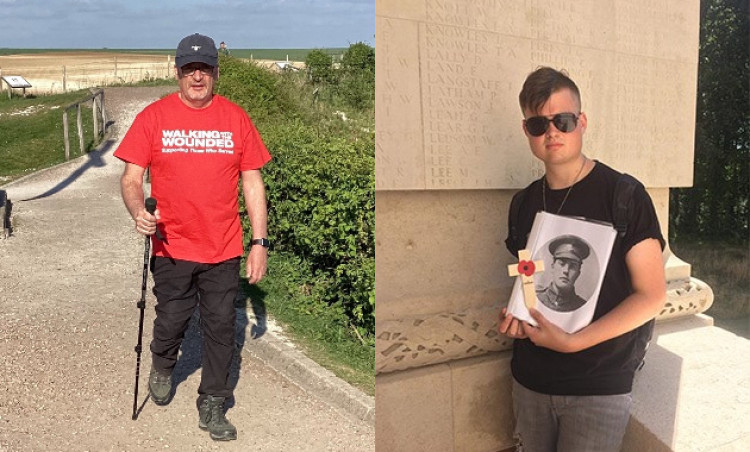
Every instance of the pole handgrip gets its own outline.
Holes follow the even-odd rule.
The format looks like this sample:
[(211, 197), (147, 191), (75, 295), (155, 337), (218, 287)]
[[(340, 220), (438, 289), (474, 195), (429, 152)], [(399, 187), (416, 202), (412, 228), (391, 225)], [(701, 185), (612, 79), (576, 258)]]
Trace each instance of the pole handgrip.
[[(148, 212), (153, 215), (156, 209), (157, 204), (157, 200), (151, 197), (145, 199), (145, 207)], [(157, 227), (155, 234), (156, 238), (163, 242), (168, 243), (163, 236)]]
[(145, 199), (145, 207), (148, 212), (153, 215), (156, 209), (157, 203), (156, 199), (150, 197)]

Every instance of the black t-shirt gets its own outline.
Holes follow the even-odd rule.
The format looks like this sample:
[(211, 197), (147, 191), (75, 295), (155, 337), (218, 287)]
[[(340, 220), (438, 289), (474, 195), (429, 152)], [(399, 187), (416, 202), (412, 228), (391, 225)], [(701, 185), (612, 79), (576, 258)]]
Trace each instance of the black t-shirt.
[[(638, 328), (585, 350), (574, 353), (561, 353), (534, 345), (529, 339), (515, 340), (511, 367), (514, 378), (522, 385), (536, 392), (553, 395), (607, 395), (627, 393), (631, 391), (634, 373), (642, 360), (653, 329), (653, 320)], [(610, 311), (632, 293), (630, 275), (625, 262), (625, 256), (631, 247), (645, 239), (654, 238), (659, 240), (663, 249), (665, 244), (651, 198), (642, 185), (638, 184), (633, 193), (633, 207), (629, 214), (627, 233), (623, 238), (616, 238), (592, 322)], [(595, 167), (587, 176), (573, 186), (559, 215), (581, 216), (589, 219), (613, 223), (613, 199), (616, 185), (620, 173), (597, 161)], [(542, 184), (541, 179), (530, 184), (526, 189), (517, 219), (509, 218), (509, 224), (514, 224), (521, 237), (527, 238), (537, 211), (543, 210)], [(553, 190), (547, 188), (546, 197), (547, 211), (556, 213), (569, 189)]]

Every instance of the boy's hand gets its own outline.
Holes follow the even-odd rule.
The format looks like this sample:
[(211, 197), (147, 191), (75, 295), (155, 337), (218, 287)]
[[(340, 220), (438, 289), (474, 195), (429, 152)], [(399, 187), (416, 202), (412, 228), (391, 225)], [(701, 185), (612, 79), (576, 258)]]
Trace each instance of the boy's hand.
[(512, 316), (507, 314), (507, 309), (503, 308), (499, 316), (498, 329), (499, 333), (514, 339), (524, 339), (528, 337), (525, 331), (524, 323)]
[(531, 316), (538, 323), (537, 328), (523, 321), (524, 330), (528, 337), (535, 345), (564, 353), (569, 353), (579, 351), (574, 347), (573, 335), (566, 332), (548, 320), (536, 309), (529, 310)]

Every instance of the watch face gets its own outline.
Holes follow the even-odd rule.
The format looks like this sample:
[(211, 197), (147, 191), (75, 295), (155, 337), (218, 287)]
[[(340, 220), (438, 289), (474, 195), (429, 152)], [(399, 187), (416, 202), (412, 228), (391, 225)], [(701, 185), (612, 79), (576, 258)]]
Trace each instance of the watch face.
[(270, 246), (270, 242), (269, 240), (265, 238), (260, 238), (262, 239), (256, 239), (252, 240), (252, 244), (255, 245), (260, 245), (267, 248)]

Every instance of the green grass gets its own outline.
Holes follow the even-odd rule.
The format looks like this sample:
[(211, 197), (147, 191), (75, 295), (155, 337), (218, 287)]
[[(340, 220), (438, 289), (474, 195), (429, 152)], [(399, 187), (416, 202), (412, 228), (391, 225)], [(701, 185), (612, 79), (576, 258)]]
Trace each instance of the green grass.
[(670, 245), (675, 255), (692, 265), (692, 276), (706, 282), (712, 289), (714, 293), (714, 302), (706, 314), (722, 320), (750, 319), (750, 250), (747, 243), (743, 244), (731, 244), (719, 242), (701, 242), (697, 240), (674, 240)]
[(251, 286), (243, 278), (241, 289), (250, 300), (252, 305), (246, 307), (257, 313), (269, 313), (272, 318), (284, 328), (296, 345), (300, 347), (308, 357), (332, 372), (337, 376), (370, 395), (375, 395), (375, 377), (373, 369), (374, 355), (374, 348), (361, 343), (350, 326), (341, 324), (341, 317), (318, 312), (307, 312), (304, 307), (309, 303), (304, 302), (308, 295), (305, 287), (294, 286), (287, 276), (293, 272), (294, 260), (279, 253), (270, 252), (268, 276), (257, 286)]
[[(63, 133), (63, 112), (65, 107), (89, 95), (88, 89), (64, 94), (45, 96), (13, 97), (9, 100), (6, 93), (0, 94), (0, 184), (14, 180), (30, 173), (65, 161), (65, 155)], [(90, 102), (82, 104), (82, 117), (85, 151), (92, 149), (96, 145), (93, 135), (93, 121)], [(75, 109), (68, 112), (71, 159), (81, 155), (78, 138)]]

